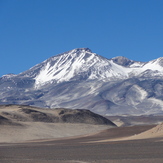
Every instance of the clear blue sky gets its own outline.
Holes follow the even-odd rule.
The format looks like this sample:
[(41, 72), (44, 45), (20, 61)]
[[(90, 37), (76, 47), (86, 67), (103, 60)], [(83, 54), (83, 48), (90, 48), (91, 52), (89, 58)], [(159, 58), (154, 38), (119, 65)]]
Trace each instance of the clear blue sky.
[(0, 76), (9, 73), (13, 73), (17, 74), (26, 70), (52, 56), (76, 48), (88, 47), (94, 52), (107, 58), (110, 58), (118, 56), (124, 56), (130, 59), (141, 61), (149, 61), (163, 56), (163, 0), (0, 0)]

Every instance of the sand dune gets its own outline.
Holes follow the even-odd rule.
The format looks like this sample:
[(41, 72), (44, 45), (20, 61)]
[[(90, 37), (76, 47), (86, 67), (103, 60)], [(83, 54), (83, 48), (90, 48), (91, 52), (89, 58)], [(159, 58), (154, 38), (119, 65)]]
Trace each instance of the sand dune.
[(130, 139), (142, 139), (157, 138), (163, 138), (163, 123), (161, 124), (160, 124), (155, 127), (151, 129), (141, 133), (137, 135), (135, 135), (129, 138)]
[[(127, 135), (125, 136), (120, 137), (122, 136), (120, 136), (116, 138), (112, 138), (114, 137), (108, 139), (104, 139), (99, 141), (90, 141), (90, 143), (99, 142), (104, 142), (119, 141), (135, 140), (146, 139), (152, 139), (157, 138), (161, 139), (159, 138), (163, 139), (163, 123), (161, 124), (160, 124), (152, 128), (142, 132), (138, 133), (128, 136)], [(119, 129), (119, 134), (121, 134), (121, 132)], [(128, 130), (130, 130), (129, 128)]]

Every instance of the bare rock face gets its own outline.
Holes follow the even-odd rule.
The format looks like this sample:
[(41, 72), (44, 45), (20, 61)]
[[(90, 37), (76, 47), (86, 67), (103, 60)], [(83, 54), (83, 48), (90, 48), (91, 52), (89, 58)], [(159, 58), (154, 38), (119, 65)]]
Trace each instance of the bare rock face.
[(21, 109), (22, 112), (26, 114), (28, 115), (26, 116), (29, 116), (33, 121), (38, 122), (50, 122), (48, 123), (53, 122), (57, 122), (55, 118), (47, 114), (40, 111), (35, 110), (26, 108)]
[(9, 120), (6, 118), (0, 115), (0, 125), (9, 124), (10, 124), (10, 120)]
[(84, 110), (78, 109), (74, 110), (66, 109), (57, 109), (61, 112), (59, 112), (60, 118), (61, 121), (71, 123), (83, 123), (103, 125), (110, 125), (114, 126), (116, 125), (109, 120), (105, 118), (104, 117), (94, 113), (88, 110)]
[(128, 67), (135, 62), (131, 60), (129, 60), (129, 59), (122, 56), (120, 56), (118, 57), (112, 58), (112, 61), (117, 64), (120, 65), (127, 67)]

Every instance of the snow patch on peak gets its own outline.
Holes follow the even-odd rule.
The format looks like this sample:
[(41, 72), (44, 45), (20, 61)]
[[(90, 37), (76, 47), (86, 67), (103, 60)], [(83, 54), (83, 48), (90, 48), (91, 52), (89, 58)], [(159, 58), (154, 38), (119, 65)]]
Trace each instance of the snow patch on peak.
[(163, 67), (163, 57), (161, 57), (152, 61), (150, 62), (152, 62), (159, 65)]
[(155, 71), (162, 71), (163, 73), (163, 66), (162, 68), (163, 64), (163, 58), (160, 58), (149, 62), (145, 64), (144, 63), (143, 69), (147, 70), (147, 69)]
[(41, 69), (39, 74), (35, 77), (36, 83), (36, 87), (40, 86), (52, 80), (54, 80), (57, 82), (67, 81), (74, 77), (74, 75), (75, 75), (83, 71), (88, 71), (89, 67), (96, 63), (97, 61), (97, 59), (95, 59), (95, 54), (91, 52), (88, 48), (82, 48), (78, 49), (75, 49), (65, 53), (52, 57), (49, 59), (43, 62), (44, 66)]
[(11, 73), (4, 75), (1, 77), (6, 78), (10, 78), (16, 76), (15, 74)]
[(108, 81), (120, 79), (126, 79), (132, 77), (152, 76), (156, 76), (163, 75), (163, 66), (160, 65), (163, 63), (163, 57), (156, 60), (148, 62), (137, 62), (124, 57), (116, 57), (110, 60), (99, 55), (91, 52), (90, 48), (78, 48), (52, 57), (46, 60), (40, 64), (36, 66), (29, 71), (35, 75), (32, 75), (35, 80), (35, 88), (39, 88), (47, 83), (60, 83), (66, 81), (92, 80), (96, 79), (99, 80)]
[(36, 88), (43, 85), (48, 82), (51, 82), (53, 79), (53, 82), (59, 83), (65, 81), (74, 80), (87, 79), (91, 79), (109, 80), (112, 78), (118, 78), (116, 77), (127, 78), (128, 74), (131, 70), (130, 69), (117, 64), (112, 61), (102, 57), (94, 53), (90, 52), (90, 49), (81, 48), (79, 49), (75, 49), (71, 51), (55, 56), (46, 61), (42, 67), (39, 74), (35, 77), (36, 83)]

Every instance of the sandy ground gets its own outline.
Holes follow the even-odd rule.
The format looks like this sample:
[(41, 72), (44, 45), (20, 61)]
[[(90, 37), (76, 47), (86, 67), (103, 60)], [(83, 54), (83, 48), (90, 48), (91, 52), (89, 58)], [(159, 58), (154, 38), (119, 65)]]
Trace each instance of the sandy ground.
[(130, 140), (149, 139), (160, 138), (158, 139), (163, 140), (163, 123), (161, 124), (160, 124), (151, 128), (152, 129), (146, 130), (146, 131), (131, 135), (132, 136), (124, 136), (124, 137), (122, 136), (117, 138), (107, 139), (100, 140), (97, 142), (101, 142), (116, 141), (123, 141)]
[(99, 125), (73, 122), (68, 124), (67, 120), (65, 124), (64, 122), (59, 123), (60, 121), (55, 122), (52, 118), (58, 118), (62, 115), (59, 113), (65, 110), (55, 109), (44, 109), (27, 106), (11, 105), (1, 105), (0, 108), (0, 143), (13, 143), (29, 141), (47, 139), (54, 139), (59, 138), (72, 137), (82, 135), (87, 135), (97, 133), (101, 131), (109, 128), (113, 126), (109, 125)]
[(141, 133), (133, 136), (129, 138), (132, 139), (146, 139), (150, 138), (148, 139), (155, 138), (163, 138), (163, 123), (161, 124), (160, 124), (155, 127), (154, 127), (151, 129)]
[[(107, 138), (111, 139), (115, 138), (128, 137), (134, 134), (138, 134), (147, 130), (149, 130), (155, 126), (131, 126), (133, 127), (112, 128), (101, 132), (97, 134), (83, 136), (75, 138), (59, 139), (55, 140), (20, 143), (0, 143), (0, 162), (3, 163), (139, 163), (163, 163), (163, 143), (159, 138), (151, 139), (123, 141), (98, 142), (99, 140), (103, 140)], [(89, 143), (93, 140), (94, 142)]]
[[(0, 124), (0, 163), (109, 163), (148, 163), (163, 163), (163, 124), (155, 125), (134, 126), (126, 127), (112, 127), (104, 125), (79, 124), (63, 123), (46, 123), (44, 122), (20, 121), (17, 124), (12, 121), (11, 125), (9, 122), (2, 121), (7, 124)], [(8, 109), (8, 113), (12, 116), (14, 112), (17, 113), (17, 107), (10, 109)], [(1, 115), (6, 110), (0, 107), (1, 111)], [(16, 116), (22, 114), (20, 117), (25, 115), (19, 112)]]
[(83, 135), (93, 134), (99, 132), (103, 130), (108, 129), (108, 126), (101, 125), (81, 124), (77, 124), (57, 123), (51, 123), (31, 122), (22, 122), (21, 125), (23, 126), (19, 126), (1, 125), (0, 128), (0, 143), (4, 142), (8, 143), (12, 143), (28, 141), (42, 139), (51, 139), (69, 137)]
[[(35, 140), (47, 139), (51, 139), (76, 136), (85, 135), (101, 132), (100, 131), (113, 127), (106, 125), (97, 125), (78, 123), (80, 124), (72, 123), (62, 123), (42, 122), (41, 119), (38, 121), (37, 117), (33, 118), (28, 114), (25, 113), (20, 109), (25, 108), (31, 108), (26, 106), (8, 105), (10, 106), (0, 106), (0, 142), (12, 143), (13, 142), (21, 142)], [(160, 124), (153, 128), (152, 129), (143, 131), (132, 135), (126, 136), (122, 135), (124, 127), (119, 127), (119, 132), (121, 136), (122, 137), (113, 137), (112, 139), (108, 138), (99, 141), (102, 141), (100, 142), (127, 140), (145, 139), (150, 138), (154, 138), (163, 137), (163, 124)], [(42, 112), (40, 115), (40, 119), (43, 113), (49, 114), (51, 115), (58, 116), (58, 115), (60, 111), (58, 110), (42, 109), (34, 108), (34, 109)], [(7, 120), (3, 119), (7, 117)], [(33, 109), (32, 106), (31, 109)]]

